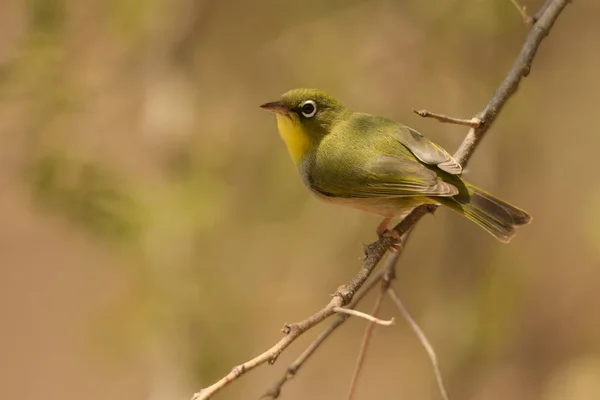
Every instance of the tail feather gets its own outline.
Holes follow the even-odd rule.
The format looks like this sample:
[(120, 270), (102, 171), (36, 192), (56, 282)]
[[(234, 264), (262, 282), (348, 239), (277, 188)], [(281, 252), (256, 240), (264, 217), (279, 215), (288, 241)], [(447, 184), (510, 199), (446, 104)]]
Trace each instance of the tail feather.
[(515, 227), (531, 223), (532, 217), (524, 211), (470, 184), (465, 184), (468, 191), (468, 196), (461, 195), (449, 198), (439, 198), (444, 205), (465, 216), (494, 236), (501, 242), (508, 243), (515, 234)]

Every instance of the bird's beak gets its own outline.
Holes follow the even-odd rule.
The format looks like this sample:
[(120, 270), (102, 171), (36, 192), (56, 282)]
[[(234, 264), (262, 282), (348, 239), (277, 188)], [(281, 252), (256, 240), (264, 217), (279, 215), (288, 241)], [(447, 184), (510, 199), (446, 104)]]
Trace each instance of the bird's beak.
[(286, 105), (283, 102), (279, 101), (275, 101), (277, 102), (272, 102), (266, 103), (260, 106), (262, 108), (272, 112), (290, 117), (290, 111)]

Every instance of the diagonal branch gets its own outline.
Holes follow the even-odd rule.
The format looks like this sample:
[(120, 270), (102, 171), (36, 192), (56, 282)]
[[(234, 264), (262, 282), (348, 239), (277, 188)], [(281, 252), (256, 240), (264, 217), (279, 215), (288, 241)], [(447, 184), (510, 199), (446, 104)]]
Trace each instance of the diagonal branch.
[[(516, 91), (522, 79), (529, 74), (532, 62), (542, 41), (546, 37), (569, 0), (548, 0), (541, 9), (534, 17), (535, 22), (526, 38), (521, 50), (511, 69), (482, 112), (475, 117), (482, 122), (476, 126), (471, 128), (454, 156), (460, 164), (464, 167), (472, 156), (474, 151), (508, 100)], [(305, 332), (335, 313), (333, 308), (348, 306), (358, 290), (364, 285), (372, 271), (387, 251), (396, 242), (394, 238), (386, 236), (366, 246), (365, 251), (366, 256), (362, 267), (354, 278), (347, 284), (339, 288), (327, 306), (310, 317), (298, 323), (288, 324), (284, 327), (285, 336), (272, 347), (256, 357), (236, 367), (228, 374), (212, 385), (195, 394), (193, 400), (209, 399), (221, 389), (247, 372), (265, 363), (274, 363), (280, 353)], [(430, 206), (418, 206), (393, 228), (401, 236), (412, 229), (424, 215), (435, 210)]]
[(482, 122), (478, 127), (470, 129), (458, 150), (455, 154), (455, 158), (464, 168), (477, 146), (508, 100), (517, 90), (522, 79), (530, 74), (532, 62), (542, 41), (549, 33), (559, 15), (569, 1), (567, 0), (551, 0), (546, 7), (545, 12), (539, 16), (537, 21), (531, 29), (517, 58), (513, 64), (506, 77), (492, 97), (481, 114), (477, 116)]
[[(317, 337), (286, 370), (282, 377), (275, 382), (275, 384), (260, 398), (275, 399), (279, 397), (283, 385), (295, 376), (298, 371), (331, 334), (349, 318), (345, 315), (338, 315), (329, 326), (320, 333)], [(394, 275), (395, 267), (401, 252), (395, 252), (386, 259), (386, 264), (371, 280), (367, 282), (355, 296), (347, 308), (354, 308), (363, 297), (380, 282), (386, 289)], [(402, 239), (402, 243), (405, 244), (409, 233)]]
[[(541, 18), (543, 14), (545, 14), (547, 10), (551, 3), (553, 3), (554, 0), (546, 0), (543, 5), (539, 8), (537, 13), (532, 17), (534, 22), (536, 22)], [(565, 1), (568, 3), (572, 1), (570, 0)]]
[[(335, 308), (354, 305), (352, 301), (356, 293), (365, 283), (372, 271), (388, 249), (394, 243), (395, 239), (390, 237), (384, 237), (383, 239), (365, 247), (366, 257), (363, 266), (357, 275), (347, 284), (340, 287), (326, 306), (316, 313), (302, 321), (290, 324), (285, 324), (282, 330), (285, 336), (273, 346), (261, 354), (233, 368), (228, 374), (212, 385), (194, 394), (191, 400), (202, 400), (211, 398), (214, 394), (247, 372), (265, 363), (273, 364), (281, 353), (302, 334), (330, 316), (337, 313)], [(411, 229), (407, 222), (405, 225), (399, 224), (400, 229)], [(338, 315), (343, 318), (348, 318), (348, 314)], [(383, 275), (379, 279), (383, 278)]]
[[(275, 399), (279, 397), (283, 385), (295, 376), (298, 371), (304, 364), (334, 331), (348, 319), (350, 315), (338, 314), (331, 324), (320, 333), (317, 337), (296, 359), (293, 363), (288, 366), (285, 372), (265, 394), (260, 399)], [(381, 271), (368, 282), (361, 289), (354, 297), (352, 301), (346, 308), (354, 308), (363, 297), (385, 277), (384, 271)]]
[[(507, 75), (481, 113), (475, 117), (481, 122), (475, 127), (470, 128), (465, 138), (454, 155), (455, 159), (461, 164), (464, 169), (482, 139), (508, 100), (517, 90), (521, 80), (529, 74), (532, 62), (542, 41), (549, 33), (559, 15), (570, 0), (549, 0), (543, 5), (544, 11), (535, 15), (536, 22), (527, 36), (520, 52)], [(419, 206), (406, 217), (411, 218), (415, 224), (427, 213), (426, 206)], [(394, 229), (396, 230), (400, 225), (399, 223)]]

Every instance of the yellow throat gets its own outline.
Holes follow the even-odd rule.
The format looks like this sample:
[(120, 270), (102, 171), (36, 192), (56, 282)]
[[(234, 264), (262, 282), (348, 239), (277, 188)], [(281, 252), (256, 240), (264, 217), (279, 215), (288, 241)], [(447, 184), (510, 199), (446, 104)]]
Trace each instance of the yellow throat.
[(278, 130), (287, 147), (289, 153), (295, 165), (299, 164), (302, 158), (310, 148), (311, 142), (310, 138), (299, 123), (295, 123), (292, 119), (284, 115), (276, 114)]

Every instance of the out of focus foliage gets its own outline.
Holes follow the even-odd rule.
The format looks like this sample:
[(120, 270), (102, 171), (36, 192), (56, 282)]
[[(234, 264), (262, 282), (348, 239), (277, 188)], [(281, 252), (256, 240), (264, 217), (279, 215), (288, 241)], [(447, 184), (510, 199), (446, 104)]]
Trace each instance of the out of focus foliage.
[[(33, 372), (16, 368), (6, 386), (10, 397), (23, 396), (25, 382), (35, 382), (24, 398), (81, 398), (77, 391), (59, 391), (90, 379), (101, 389), (112, 379), (91, 370), (65, 367), (64, 357), (86, 355), (73, 366), (105, 362), (115, 371), (135, 374), (122, 390), (86, 392), (86, 398), (173, 398), (212, 381), (279, 338), (278, 326), (313, 312), (359, 267), (360, 243), (373, 240), (377, 218), (316, 202), (303, 188), (276, 132), (274, 119), (257, 107), (295, 86), (321, 87), (355, 109), (399, 119), (452, 150), (462, 139), (465, 129), (420, 119), (411, 113), (413, 107), (470, 117), (485, 104), (512, 63), (527, 31), (510, 0), (306, 1), (291, 5), (276, 1), (155, 0), (145, 1), (4, 0), (0, 6), (0, 213), (0, 244), (11, 243), (0, 255), (7, 304), (17, 304), (3, 323), (14, 327), (0, 345), (21, 349), (3, 362), (22, 360), (43, 365)], [(469, 179), (531, 212), (535, 220), (508, 246), (499, 245), (470, 223), (441, 212), (421, 223), (401, 262), (397, 285), (404, 299), (434, 343), (453, 397), (480, 399), (592, 399), (600, 394), (600, 318), (594, 308), (600, 303), (600, 237), (596, 161), (600, 124), (594, 116), (600, 85), (600, 54), (597, 50), (599, 3), (581, 0), (568, 7), (537, 57), (531, 74), (503, 112), (468, 168)], [(361, 382), (361, 397), (435, 397), (430, 368), (409, 329), (401, 325), (378, 333)], [(337, 398), (344, 394), (364, 324), (355, 320), (334, 337), (286, 390), (286, 398)], [(258, 396), (300, 348), (298, 344), (280, 358), (277, 367), (260, 370), (224, 393), (223, 398)], [(62, 356), (36, 348), (51, 349), (71, 330), (88, 346), (84, 351), (75, 339), (61, 345)], [(43, 322), (45, 328), (28, 329), (17, 322), (24, 318)], [(17, 347), (11, 343), (25, 332), (41, 332)], [(523, 3), (533, 11), (541, 1)], [(86, 305), (96, 296), (101, 304)]]

